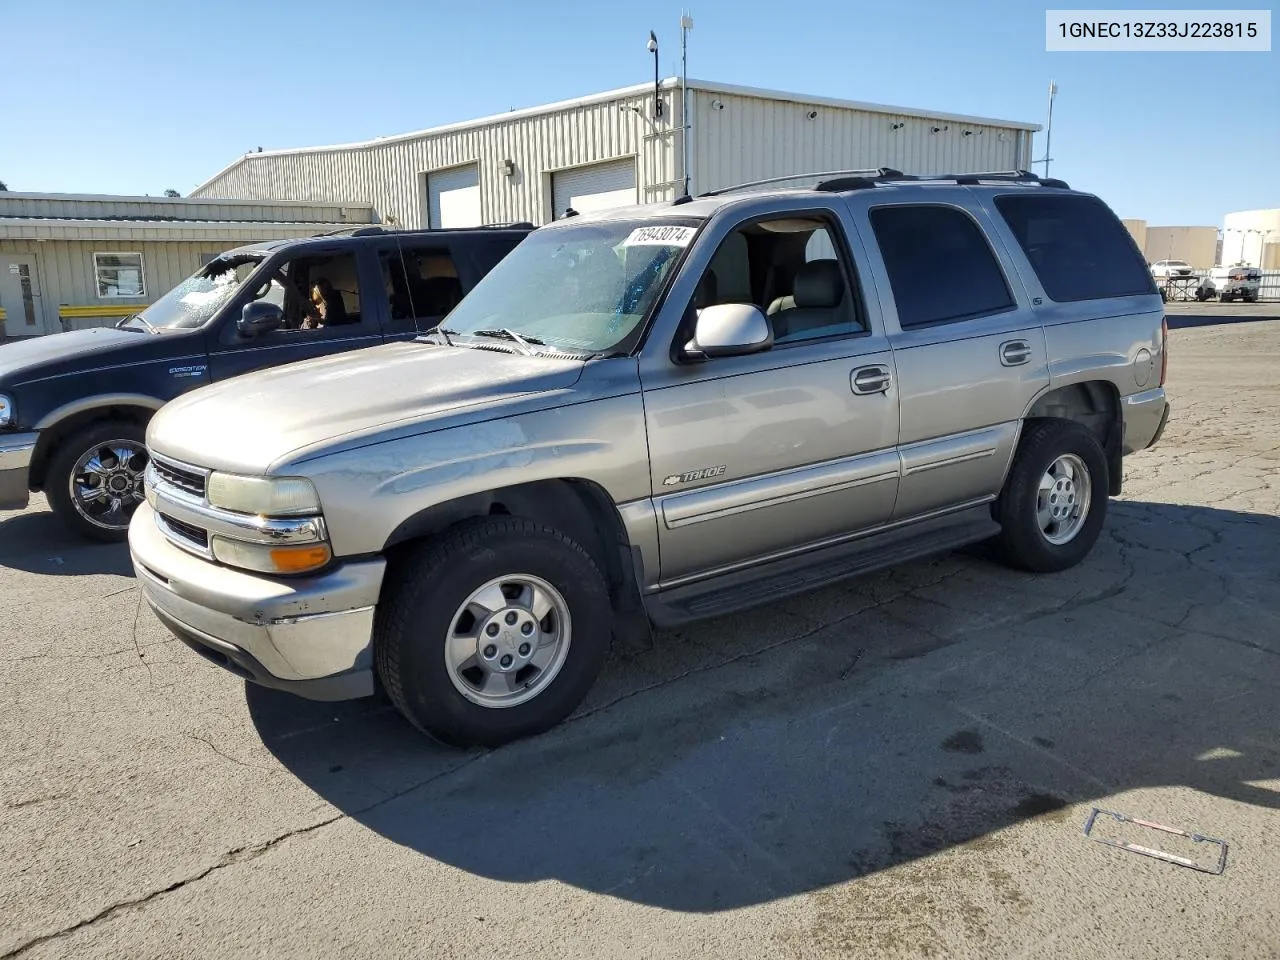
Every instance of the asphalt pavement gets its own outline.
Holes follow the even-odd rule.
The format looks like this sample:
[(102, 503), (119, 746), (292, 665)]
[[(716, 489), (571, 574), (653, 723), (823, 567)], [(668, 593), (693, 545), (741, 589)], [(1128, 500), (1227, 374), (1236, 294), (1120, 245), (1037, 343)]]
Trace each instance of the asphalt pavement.
[[(39, 497), (26, 512), (0, 516), (0, 958), (347, 957), (625, 958), (1242, 958), (1279, 956), (1280, 742), (1280, 324), (1201, 304), (1173, 305), (1169, 387), (1175, 411), (1161, 445), (1126, 460), (1126, 493), (1112, 502), (1104, 535), (1085, 564), (1052, 577), (1013, 573), (972, 549), (658, 637), (652, 650), (615, 652), (589, 702), (559, 730), (494, 751), (449, 751), (421, 739), (382, 701), (321, 705), (246, 685), (171, 639), (140, 602), (123, 547), (84, 546), (63, 534)], [(1226, 842), (1226, 867), (1219, 875), (1095, 842), (1082, 831), (1095, 806)], [(1215, 870), (1221, 846), (1103, 818), (1096, 835), (1146, 845)]]

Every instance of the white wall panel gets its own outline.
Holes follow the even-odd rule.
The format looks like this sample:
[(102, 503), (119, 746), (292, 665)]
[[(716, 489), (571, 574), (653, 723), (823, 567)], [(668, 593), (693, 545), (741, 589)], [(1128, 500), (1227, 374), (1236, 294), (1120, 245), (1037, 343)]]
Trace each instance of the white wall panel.
[(947, 119), (934, 120), (813, 104), (691, 90), (693, 191), (697, 193), (764, 178), (820, 172), (888, 167), (915, 174), (1015, 170), (1023, 133), (1011, 129)]

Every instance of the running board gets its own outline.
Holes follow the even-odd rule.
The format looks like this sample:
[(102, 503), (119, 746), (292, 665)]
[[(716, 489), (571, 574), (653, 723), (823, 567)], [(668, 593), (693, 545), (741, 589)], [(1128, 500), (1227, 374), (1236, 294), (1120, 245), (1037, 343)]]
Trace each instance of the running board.
[(952, 550), (996, 536), (1002, 528), (991, 517), (990, 506), (985, 504), (947, 515), (782, 559), (745, 570), (739, 570), (646, 596), (644, 605), (654, 625), (669, 628), (762, 605), (919, 558)]

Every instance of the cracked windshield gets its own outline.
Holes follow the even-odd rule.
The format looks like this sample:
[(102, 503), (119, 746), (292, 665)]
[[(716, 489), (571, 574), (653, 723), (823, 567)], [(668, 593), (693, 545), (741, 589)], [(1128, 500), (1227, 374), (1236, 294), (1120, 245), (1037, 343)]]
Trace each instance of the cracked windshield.
[(687, 219), (654, 226), (653, 221), (605, 221), (552, 229), (530, 235), (492, 271), (446, 319), (443, 326), (450, 335), (496, 336), (513, 333), (530, 343), (591, 353), (611, 352), (638, 333), (672, 269), (696, 233), (698, 220)]
[(233, 258), (221, 257), (214, 260), (181, 283), (129, 321), (129, 326), (144, 326), (154, 330), (193, 329), (203, 326), (232, 298), (261, 262), (262, 257), (249, 255)]

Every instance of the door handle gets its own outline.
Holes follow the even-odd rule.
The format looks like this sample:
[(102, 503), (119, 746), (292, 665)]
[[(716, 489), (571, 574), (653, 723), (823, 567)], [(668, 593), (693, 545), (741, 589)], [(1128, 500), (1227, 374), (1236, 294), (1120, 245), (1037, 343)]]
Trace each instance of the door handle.
[(1000, 345), (1000, 359), (1003, 366), (1011, 366), (1025, 364), (1030, 360), (1032, 351), (1029, 343), (1025, 340), (1011, 340)]
[(885, 367), (878, 364), (857, 369), (851, 374), (851, 388), (853, 393), (857, 395), (870, 395), (884, 393), (888, 390), (891, 384), (891, 376), (889, 370)]

